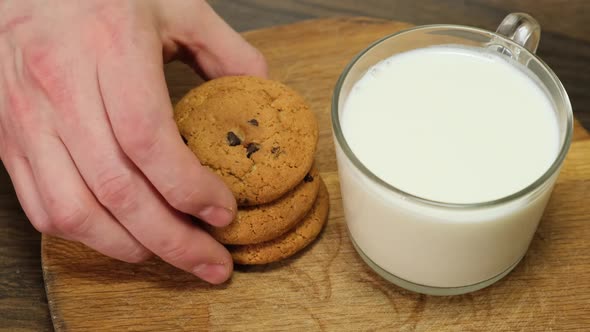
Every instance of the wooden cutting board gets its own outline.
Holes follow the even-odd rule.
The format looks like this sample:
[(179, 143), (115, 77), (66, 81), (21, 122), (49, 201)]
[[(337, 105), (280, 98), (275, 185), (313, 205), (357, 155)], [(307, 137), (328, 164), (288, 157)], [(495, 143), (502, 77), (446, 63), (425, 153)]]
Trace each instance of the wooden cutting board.
[[(293, 331), (426, 330), (451, 331), (478, 330), (590, 330), (590, 135), (577, 123), (575, 139), (547, 210), (526, 257), (514, 271), (495, 285), (475, 293), (453, 297), (434, 297), (410, 293), (386, 282), (366, 267), (354, 250), (348, 238), (342, 210), (330, 124), (330, 99), (335, 82), (345, 65), (355, 54), (374, 40), (409, 26), (408, 24), (363, 18), (337, 18), (311, 21), (245, 33), (246, 38), (262, 50), (269, 61), (272, 77), (285, 82), (302, 93), (312, 105), (320, 122), (319, 167), (331, 193), (331, 207), (328, 225), (314, 245), (291, 259), (271, 266), (239, 268), (229, 283), (219, 286), (210, 286), (156, 259), (140, 265), (125, 264), (102, 256), (81, 245), (45, 236), (42, 245), (43, 272), (54, 326), (57, 331), (185, 330), (194, 331), (230, 331), (289, 330)], [(199, 81), (182, 65), (167, 66), (167, 77), (174, 102)]]

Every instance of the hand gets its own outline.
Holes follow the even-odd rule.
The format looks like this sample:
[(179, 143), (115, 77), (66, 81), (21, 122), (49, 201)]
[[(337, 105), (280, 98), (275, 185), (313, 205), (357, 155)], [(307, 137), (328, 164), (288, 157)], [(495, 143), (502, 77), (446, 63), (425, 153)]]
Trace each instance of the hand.
[(140, 262), (154, 254), (171, 264), (212, 283), (221, 283), (229, 277), (233, 268), (231, 257), (224, 247), (191, 223), (187, 213), (215, 226), (227, 225), (234, 217), (236, 204), (232, 194), (218, 177), (203, 167), (182, 141), (174, 121), (163, 72), (163, 62), (180, 57), (207, 78), (233, 74), (267, 75), (263, 56), (239, 36), (202, 0), (115, 0), (56, 1), (20, 0), (0, 2), (0, 156), (11, 177), (21, 204), (34, 227), (41, 232), (80, 242), (106, 255), (128, 262)]

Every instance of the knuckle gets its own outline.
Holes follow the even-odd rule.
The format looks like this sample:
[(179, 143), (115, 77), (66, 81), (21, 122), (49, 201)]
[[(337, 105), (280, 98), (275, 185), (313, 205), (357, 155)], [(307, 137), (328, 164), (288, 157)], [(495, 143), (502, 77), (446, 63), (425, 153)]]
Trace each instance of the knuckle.
[[(137, 161), (141, 161), (146, 159), (153, 154), (156, 147), (159, 141), (158, 135), (154, 134), (156, 131), (151, 129), (151, 126), (140, 126), (136, 127), (132, 126), (125, 128), (118, 139), (124, 152), (133, 160)], [(130, 124), (134, 122), (127, 122)]]
[(133, 7), (129, 2), (123, 1), (119, 1), (117, 2), (99, 2), (95, 4), (94, 12), (100, 28), (98, 30), (102, 37), (97, 39), (104, 42), (115, 51), (128, 46), (128, 38), (127, 34), (133, 30), (131, 25), (134, 18)]
[[(28, 74), (41, 78), (49, 74), (53, 75), (55, 67), (58, 63), (56, 53), (52, 47), (47, 47), (48, 42), (43, 42), (41, 43), (28, 43), (22, 46), (22, 56), (24, 67)], [(46, 44), (42, 46), (39, 44)]]
[(69, 206), (54, 207), (48, 210), (50, 222), (54, 228), (62, 233), (67, 234), (77, 235), (86, 233), (90, 226), (90, 221), (92, 213), (91, 209), (85, 207), (80, 205), (73, 205)]
[(50, 219), (46, 218), (36, 217), (29, 218), (30, 222), (37, 231), (43, 234), (52, 235), (57, 235), (57, 231), (51, 222)]
[(192, 186), (183, 185), (179, 186), (175, 186), (167, 191), (163, 193), (163, 195), (171, 206), (178, 210), (186, 212), (189, 207), (194, 207), (199, 198), (201, 190), (197, 186)]
[(0, 159), (1, 159), (7, 162), (13, 158), (20, 158), (24, 156), (24, 152), (21, 148), (20, 141), (15, 136), (14, 138), (14, 133), (5, 130), (1, 128), (3, 124), (0, 124)]
[(159, 247), (158, 254), (162, 259), (170, 263), (174, 264), (178, 264), (188, 260), (189, 254), (188, 248), (182, 242), (178, 241), (164, 240), (166, 241), (161, 242)]
[(257, 49), (255, 49), (255, 50), (252, 62), (252, 67), (257, 69), (260, 73), (264, 73), (266, 76), (268, 73), (268, 65), (265, 56)]
[(240, 58), (220, 58), (222, 71), (231, 75), (245, 75), (268, 76), (268, 67), (266, 59), (262, 53), (257, 49), (250, 45), (246, 45), (246, 49)]
[(2, 117), (2, 123), (3, 127), (8, 127), (8, 123), (3, 123), (11, 120), (12, 124), (25, 125), (32, 122), (35, 118), (33, 115), (34, 113), (29, 100), (22, 91), (11, 85), (7, 85), (4, 91), (6, 100), (5, 103), (5, 116)]
[(130, 252), (127, 256), (125, 260), (126, 262), (131, 263), (139, 263), (147, 261), (152, 255), (149, 251), (142, 247), (140, 247)]
[(33, 105), (33, 98), (26, 93), (27, 89), (23, 88), (22, 84), (18, 83), (14, 75), (3, 75), (4, 81), (0, 88), (0, 127), (4, 132), (5, 137), (31, 131), (36, 133), (40, 128), (41, 121), (38, 110)]
[(131, 174), (127, 172), (116, 172), (108, 171), (99, 176), (94, 191), (95, 195), (101, 204), (105, 206), (112, 211), (116, 213), (123, 213), (132, 209), (135, 205), (136, 200), (135, 195), (135, 190), (133, 180)]
[(23, 46), (22, 54), (24, 75), (30, 82), (44, 93), (52, 103), (60, 105), (69, 105), (72, 94), (71, 88), (67, 83), (66, 76), (65, 60), (58, 52), (55, 46), (50, 43), (41, 43), (37, 44), (31, 44)]

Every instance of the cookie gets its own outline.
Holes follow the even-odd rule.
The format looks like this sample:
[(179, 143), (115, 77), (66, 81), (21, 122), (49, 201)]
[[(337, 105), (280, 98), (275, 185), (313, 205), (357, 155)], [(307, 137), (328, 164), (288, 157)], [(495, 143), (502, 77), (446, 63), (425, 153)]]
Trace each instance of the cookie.
[(237, 245), (254, 244), (271, 240), (285, 233), (301, 220), (312, 207), (316, 199), (320, 185), (319, 171), (313, 165), (311, 171), (305, 176), (303, 181), (292, 190), (277, 200), (267, 204), (249, 207), (243, 207), (237, 210), (236, 219), (228, 226), (219, 228), (210, 226), (206, 226), (207, 230), (215, 239), (224, 244), (232, 244)]
[(279, 198), (300, 183), (311, 168), (318, 139), (318, 127), (316, 118), (303, 98), (295, 91), (279, 82), (246, 76), (232, 76), (219, 78), (205, 83), (192, 90), (179, 101), (175, 108), (175, 118), (180, 132), (190, 148), (197, 156), (201, 163), (217, 173), (230, 188), (240, 206), (248, 206), (268, 203)]
[(291, 230), (276, 239), (254, 245), (232, 246), (228, 248), (236, 264), (250, 265), (261, 264), (265, 264), (281, 260), (291, 256), (304, 248), (312, 242), (318, 235), (326, 222), (329, 210), (329, 197), (327, 189), (322, 180), (317, 198), (312, 208), (304, 218)]

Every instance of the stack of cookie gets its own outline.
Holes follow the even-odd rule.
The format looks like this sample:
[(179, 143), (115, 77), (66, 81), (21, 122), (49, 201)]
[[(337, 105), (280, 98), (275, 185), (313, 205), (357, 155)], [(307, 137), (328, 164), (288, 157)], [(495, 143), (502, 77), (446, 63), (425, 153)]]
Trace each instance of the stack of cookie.
[(212, 80), (190, 91), (175, 107), (175, 118), (180, 132), (186, 143), (204, 165), (219, 175), (233, 192), (239, 207), (235, 221), (223, 228), (206, 227), (212, 236), (228, 247), (235, 262), (239, 264), (265, 264), (286, 258), (301, 250), (315, 239), (326, 222), (329, 204), (328, 192), (313, 163), (318, 139), (318, 126), (314, 115), (305, 101), (298, 93), (279, 82), (246, 76), (233, 76)]

